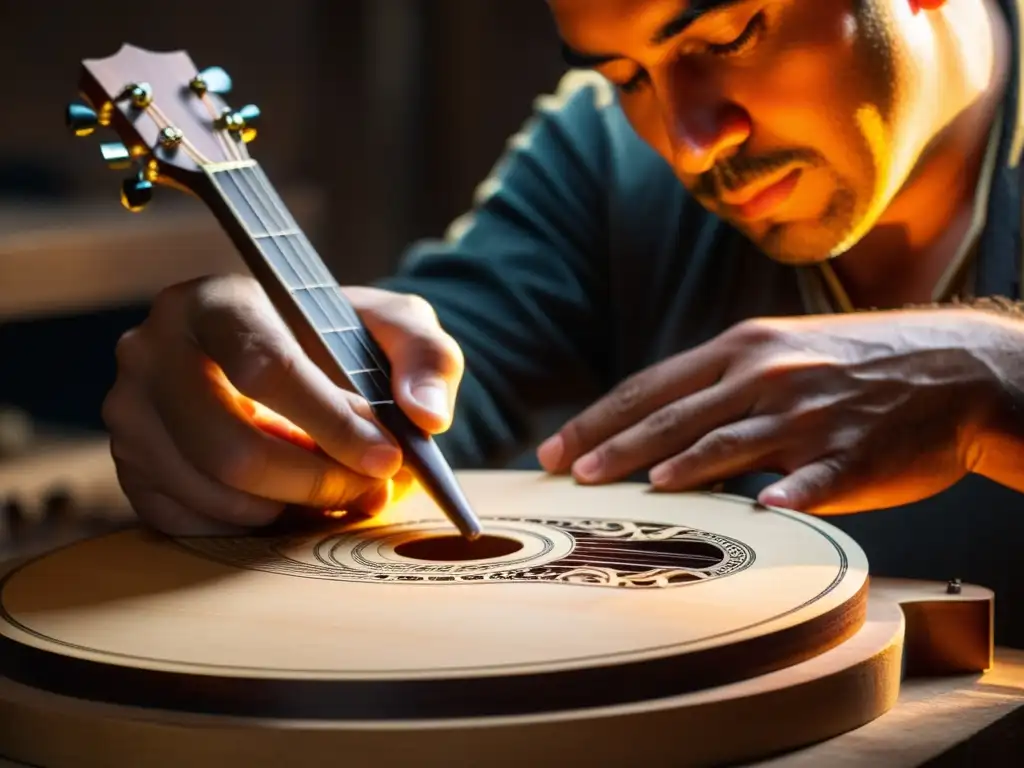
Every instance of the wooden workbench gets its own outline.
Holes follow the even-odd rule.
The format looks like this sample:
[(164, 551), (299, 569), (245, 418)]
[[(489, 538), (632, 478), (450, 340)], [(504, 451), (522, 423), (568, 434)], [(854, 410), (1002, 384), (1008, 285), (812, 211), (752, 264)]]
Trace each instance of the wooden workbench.
[[(888, 768), (983, 766), (989, 768), (1020, 765), (1024, 734), (1024, 651), (998, 650), (996, 668), (982, 676), (906, 681), (897, 706), (884, 716), (857, 730), (805, 749), (755, 764), (760, 768)], [(0, 768), (33, 768), (6, 760), (0, 757)]]

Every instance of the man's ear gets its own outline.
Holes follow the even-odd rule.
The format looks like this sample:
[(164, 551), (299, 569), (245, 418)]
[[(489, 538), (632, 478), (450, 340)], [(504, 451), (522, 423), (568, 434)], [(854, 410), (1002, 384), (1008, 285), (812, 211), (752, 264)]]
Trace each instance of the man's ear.
[(915, 14), (921, 10), (933, 10), (939, 8), (945, 4), (946, 0), (908, 0), (912, 10)]

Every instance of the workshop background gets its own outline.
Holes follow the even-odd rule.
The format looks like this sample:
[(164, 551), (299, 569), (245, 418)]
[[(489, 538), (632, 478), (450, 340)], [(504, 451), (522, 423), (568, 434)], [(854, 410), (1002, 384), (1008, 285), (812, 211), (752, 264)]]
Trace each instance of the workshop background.
[(563, 70), (550, 13), (541, 0), (299, 0), (240, 4), (191, 0), (149, 5), (116, 0), (22, 2), (0, 0), (0, 70), (4, 71), (0, 131), (0, 404), (25, 410), (42, 423), (89, 429), (100, 428), (99, 406), (114, 377), (113, 348), (120, 333), (143, 319), (149, 299), (163, 286), (206, 273), (242, 269), (240, 259), (205, 207), (177, 192), (159, 189), (144, 213), (132, 214), (120, 207), (119, 190), (124, 173), (107, 170), (99, 154), (100, 133), (75, 139), (64, 126), (63, 108), (75, 97), (81, 59), (112, 55), (124, 41), (153, 50), (187, 50), (199, 68), (222, 65), (233, 78), (232, 107), (255, 102), (262, 111), (259, 136), (250, 148), (341, 282), (365, 282), (390, 271), (406, 246), (417, 238), (441, 235), (449, 222), (469, 206), (473, 191), (529, 114), (534, 97), (553, 88)]

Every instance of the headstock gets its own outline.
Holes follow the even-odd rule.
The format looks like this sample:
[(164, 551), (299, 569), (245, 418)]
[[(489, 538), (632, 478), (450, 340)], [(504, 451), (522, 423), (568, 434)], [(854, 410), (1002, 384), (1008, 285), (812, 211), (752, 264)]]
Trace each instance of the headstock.
[(122, 202), (128, 210), (139, 211), (151, 197), (153, 184), (162, 184), (202, 195), (205, 180), (204, 167), (249, 160), (247, 145), (255, 136), (260, 110), (252, 104), (235, 111), (222, 98), (232, 89), (229, 75), (217, 66), (199, 72), (187, 52), (151, 52), (125, 43), (118, 52), (108, 58), (83, 60), (79, 90), (89, 104), (72, 103), (65, 114), (68, 127), (78, 136), (88, 136), (99, 126), (110, 127), (122, 141), (101, 144), (101, 154), (111, 168), (133, 170), (122, 186)]

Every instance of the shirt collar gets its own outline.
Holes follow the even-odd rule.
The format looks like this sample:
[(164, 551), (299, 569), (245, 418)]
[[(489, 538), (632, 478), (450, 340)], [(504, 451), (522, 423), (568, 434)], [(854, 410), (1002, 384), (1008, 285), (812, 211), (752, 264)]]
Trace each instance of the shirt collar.
[(1014, 170), (1019, 165), (1024, 147), (1024, 95), (1021, 91), (1022, 81), (1020, 74), (1024, 69), (1024, 47), (1020, 43), (1020, 23), (1024, 16), (1024, 0), (1000, 0), (1000, 4), (1006, 15), (1011, 31), (1014, 62), (1011, 68), (1011, 78), (1004, 106), (1008, 111), (1008, 117), (1013, 116), (1013, 129), (1010, 138), (1009, 148), (1005, 163)]

